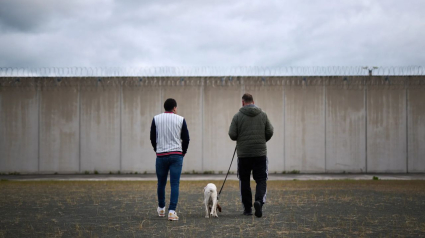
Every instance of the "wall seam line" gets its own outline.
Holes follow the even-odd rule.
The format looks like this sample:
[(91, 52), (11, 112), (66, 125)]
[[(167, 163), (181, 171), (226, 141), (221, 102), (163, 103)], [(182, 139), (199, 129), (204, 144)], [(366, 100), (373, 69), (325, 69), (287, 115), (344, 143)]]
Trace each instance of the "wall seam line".
[(40, 107), (41, 101), (41, 89), (39, 81), (41, 80), (37, 79), (38, 83), (37, 91), (38, 97), (38, 172), (40, 175), (40, 138), (41, 140), (40, 131), (40, 123), (41, 105)]
[(123, 94), (122, 81), (120, 84), (120, 102), (119, 100), (120, 104), (120, 152), (119, 150), (120, 156), (120, 171), (122, 171), (122, 98)]
[[(283, 161), (284, 165), (283, 168), (285, 172), (286, 170), (286, 100), (285, 95), (286, 97), (285, 87), (282, 85), (283, 97), (283, 132)], [(282, 81), (282, 83), (283, 84), (284, 81)]]
[(367, 86), (366, 79), (365, 77), (364, 84), (365, 89), (364, 91), (364, 95), (365, 113), (365, 173), (368, 173), (368, 139), (368, 133), (367, 129), (368, 125), (367, 114), (368, 110), (367, 105)]
[(202, 173), (204, 170), (204, 142), (205, 144), (204, 132), (205, 128), (204, 127), (204, 93), (205, 95), (204, 88), (205, 90), (204, 83), (204, 79), (202, 76), (201, 81), (201, 135), (202, 139), (201, 150), (201, 165)]
[[(408, 104), (408, 87), (406, 84), (406, 114), (406, 173), (409, 173), (409, 169), (408, 165), (409, 161), (409, 152), (408, 135), (408, 115), (409, 111)], [(408, 81), (406, 79), (406, 83), (407, 84)]]
[(327, 96), (326, 79), (324, 79), (324, 137), (325, 135), (324, 142), (324, 147), (325, 170), (325, 174), (327, 171), (327, 120), (326, 122), (327, 107), (326, 102), (327, 104)]
[(79, 118), (79, 173), (81, 173), (81, 84), (79, 80), (78, 85), (78, 96)]

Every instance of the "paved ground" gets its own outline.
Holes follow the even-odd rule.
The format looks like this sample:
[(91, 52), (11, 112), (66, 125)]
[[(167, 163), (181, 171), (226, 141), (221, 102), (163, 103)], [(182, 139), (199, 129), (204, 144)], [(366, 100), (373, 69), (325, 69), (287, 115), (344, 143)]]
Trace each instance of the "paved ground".
[[(14, 181), (0, 180), (0, 238), (7, 237), (425, 237), (425, 180), (385, 180), (375, 181), (368, 175), (367, 180), (287, 181), (269, 181), (268, 186), (267, 201), (262, 218), (241, 215), (241, 206), (237, 180), (227, 182), (219, 201), (223, 209), (218, 218), (206, 219), (202, 199), (202, 190), (207, 181), (182, 181), (180, 187), (180, 197), (177, 211), (181, 219), (176, 222), (170, 222), (156, 215), (156, 181)], [(286, 179), (317, 178), (304, 175), (281, 176)], [(198, 179), (199, 176), (183, 176), (187, 179)], [(169, 186), (166, 199), (168, 205)], [(119, 176), (119, 178), (127, 178), (132, 176)], [(221, 176), (211, 176), (219, 180)], [(200, 176), (205, 179), (209, 177)]]
[[(0, 175), (0, 179), (27, 181), (41, 181), (45, 180), (54, 181), (156, 181), (156, 174), (121, 174), (119, 175), (115, 174), (111, 175), (107, 174), (97, 174), (99, 175), (91, 174), (87, 175), (79, 174), (74, 174), (70, 175)], [(425, 180), (425, 173), (421, 174), (269, 174), (269, 180), (279, 180), (283, 181), (294, 180), (372, 180), (374, 176), (375, 176), (382, 180)], [(187, 181), (224, 180), (226, 175), (224, 174), (182, 174), (181, 180)], [(226, 180), (238, 180), (236, 174), (230, 174)]]

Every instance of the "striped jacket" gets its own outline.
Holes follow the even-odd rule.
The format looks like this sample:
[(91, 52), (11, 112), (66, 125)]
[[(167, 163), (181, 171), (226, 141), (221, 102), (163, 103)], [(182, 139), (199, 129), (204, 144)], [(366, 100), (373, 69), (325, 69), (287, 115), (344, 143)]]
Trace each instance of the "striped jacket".
[(166, 112), (157, 115), (153, 118), (151, 126), (150, 137), (151, 143), (155, 152), (157, 153), (157, 156), (164, 156), (172, 154), (176, 154), (185, 155), (187, 151), (190, 140), (186, 122), (184, 118), (171, 112), (166, 111)]

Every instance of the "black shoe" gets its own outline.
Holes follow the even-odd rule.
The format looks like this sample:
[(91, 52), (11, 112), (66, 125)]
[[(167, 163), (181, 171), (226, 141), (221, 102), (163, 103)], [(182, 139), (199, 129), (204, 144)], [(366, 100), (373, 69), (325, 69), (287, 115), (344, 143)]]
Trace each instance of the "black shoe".
[(243, 215), (249, 216), (253, 215), (252, 212), (252, 210), (250, 209), (248, 210), (244, 210)]
[(262, 218), (262, 204), (258, 201), (257, 200), (254, 204), (255, 212), (255, 216), (260, 218), (261, 216)]

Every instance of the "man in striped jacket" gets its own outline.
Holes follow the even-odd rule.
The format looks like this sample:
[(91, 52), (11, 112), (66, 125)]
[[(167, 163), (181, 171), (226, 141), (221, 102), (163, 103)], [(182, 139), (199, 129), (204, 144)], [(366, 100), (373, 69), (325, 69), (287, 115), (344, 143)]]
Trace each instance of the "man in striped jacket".
[(156, 171), (158, 182), (157, 186), (158, 206), (157, 211), (159, 216), (165, 216), (165, 190), (168, 174), (170, 171), (170, 183), (171, 187), (170, 202), (168, 210), (168, 219), (174, 221), (179, 219), (176, 212), (175, 212), (178, 201), (179, 193), (179, 185), (183, 162), (183, 158), (187, 151), (189, 143), (189, 134), (186, 123), (184, 118), (176, 114), (177, 110), (177, 104), (175, 100), (170, 98), (165, 101), (164, 106), (165, 112), (157, 115), (153, 118), (151, 126), (150, 137), (151, 143), (156, 154)]

